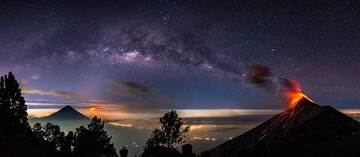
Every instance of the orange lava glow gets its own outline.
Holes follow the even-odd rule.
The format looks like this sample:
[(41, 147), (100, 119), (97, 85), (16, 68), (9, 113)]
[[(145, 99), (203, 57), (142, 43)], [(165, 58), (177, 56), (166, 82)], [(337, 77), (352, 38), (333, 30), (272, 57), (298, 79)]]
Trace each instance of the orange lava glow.
[(303, 97), (307, 97), (306, 98), (308, 97), (301, 92), (291, 91), (287, 91), (289, 92), (285, 92), (286, 97), (287, 97), (289, 102), (288, 103), (288, 108), (292, 108), (296, 106), (297, 102), (303, 98)]
[(95, 107), (92, 107), (89, 109), (91, 114), (95, 114), (97, 110)]
[(300, 99), (305, 98), (311, 101), (311, 102), (315, 102), (312, 100), (304, 94), (301, 90), (301, 86), (297, 81), (293, 80), (289, 80), (291, 85), (293, 89), (292, 90), (288, 90), (283, 93), (284, 95), (288, 100), (288, 108), (294, 108)]

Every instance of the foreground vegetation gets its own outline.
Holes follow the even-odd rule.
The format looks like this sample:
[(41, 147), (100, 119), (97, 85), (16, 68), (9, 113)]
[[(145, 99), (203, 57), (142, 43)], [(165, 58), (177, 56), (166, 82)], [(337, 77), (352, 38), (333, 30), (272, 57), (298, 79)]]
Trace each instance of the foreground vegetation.
[[(19, 84), (11, 72), (7, 75), (1, 77), (0, 86), (0, 156), (7, 156), (20, 157), (27, 156), (50, 157), (119, 157), (113, 143), (111, 143), (111, 138), (104, 129), (104, 122), (100, 119), (96, 117), (92, 118), (91, 122), (86, 126), (81, 126), (75, 129), (75, 132), (71, 131), (66, 134), (62, 131), (59, 126), (51, 123), (43, 125), (37, 123), (32, 127), (29, 125), (27, 117), (27, 108)], [(193, 157), (192, 149), (191, 145), (187, 145), (183, 146), (183, 154), (177, 151), (178, 145), (184, 143), (185, 135), (188, 131), (190, 127), (183, 127), (183, 122), (181, 117), (179, 117), (176, 111), (171, 111), (160, 118), (161, 127), (153, 131), (151, 136), (146, 143), (142, 157)], [(124, 147), (118, 152), (122, 157), (126, 157), (129, 151)]]

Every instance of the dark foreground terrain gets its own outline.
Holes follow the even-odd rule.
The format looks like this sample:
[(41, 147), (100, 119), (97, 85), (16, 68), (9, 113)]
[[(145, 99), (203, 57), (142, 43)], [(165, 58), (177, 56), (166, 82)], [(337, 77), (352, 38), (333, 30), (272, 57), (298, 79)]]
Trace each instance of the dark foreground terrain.
[(251, 130), (206, 152), (203, 152), (202, 156), (211, 157), (235, 157), (240, 156), (244, 157), (263, 156), (269, 157), (290, 156), (300, 157), (309, 156), (360, 156), (360, 123), (333, 108), (329, 106), (320, 106), (303, 97), (294, 108), (290, 108), (268, 120)]

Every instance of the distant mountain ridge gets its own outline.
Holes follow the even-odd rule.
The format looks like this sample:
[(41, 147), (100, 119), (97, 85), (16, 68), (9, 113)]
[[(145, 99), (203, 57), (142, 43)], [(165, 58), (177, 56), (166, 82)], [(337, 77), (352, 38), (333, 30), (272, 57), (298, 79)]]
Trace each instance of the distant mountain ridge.
[(245, 157), (301, 157), (305, 156), (309, 157), (318, 156), (332, 156), (360, 156), (360, 150), (358, 147), (360, 144), (360, 123), (333, 108), (329, 106), (321, 106), (303, 97), (294, 108), (290, 108), (266, 121), (247, 132), (204, 153), (204, 157), (236, 157), (240, 156)]
[(69, 105), (66, 106), (62, 108), (58, 111), (54, 113), (51, 114), (51, 115), (39, 118), (41, 120), (89, 120), (89, 118), (78, 111), (71, 106)]

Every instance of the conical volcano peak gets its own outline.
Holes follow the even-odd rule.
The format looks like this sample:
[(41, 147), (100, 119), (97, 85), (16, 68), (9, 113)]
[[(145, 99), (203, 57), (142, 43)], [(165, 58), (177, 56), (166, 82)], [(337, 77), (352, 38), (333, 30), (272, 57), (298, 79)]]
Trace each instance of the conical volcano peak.
[(69, 105), (65, 106), (58, 111), (67, 111), (65, 112), (73, 111), (77, 112), (72, 106)]
[(289, 110), (295, 111), (299, 112), (297, 111), (309, 110), (313, 110), (320, 109), (321, 107), (321, 106), (317, 104), (313, 101), (307, 97), (303, 96), (305, 97), (303, 97), (293, 105), (294, 106), (288, 109)]
[[(303, 156), (331, 156), (343, 156), (344, 152), (352, 154), (351, 156), (358, 156), (359, 153), (353, 153), (358, 150), (360, 134), (360, 123), (344, 114), (329, 106), (321, 106), (306, 97), (303, 97), (296, 102), (293, 107), (287, 109), (283, 112), (278, 114), (251, 130), (220, 145), (209, 151), (210, 157), (226, 157), (243, 156), (247, 157), (258, 156), (277, 157), (294, 156), (298, 157)], [(339, 155), (333, 155), (337, 153)]]
[(294, 126), (294, 125), (298, 125), (303, 123), (308, 120), (320, 114), (321, 114), (321, 106), (315, 103), (309, 99), (305, 97), (304, 97), (298, 101), (294, 106), (288, 109), (281, 113), (281, 118), (283, 122), (283, 127), (288, 128), (290, 128)]
[(301, 105), (302, 104), (311, 104), (316, 106), (320, 106), (317, 104), (312, 100), (305, 96), (301, 98), (301, 99), (296, 103)]
[(90, 119), (84, 115), (72, 107), (73, 106), (68, 105), (62, 108), (58, 111), (46, 117), (42, 117), (46, 119), (57, 120), (73, 120)]

